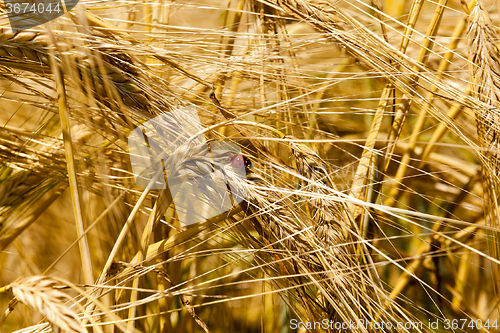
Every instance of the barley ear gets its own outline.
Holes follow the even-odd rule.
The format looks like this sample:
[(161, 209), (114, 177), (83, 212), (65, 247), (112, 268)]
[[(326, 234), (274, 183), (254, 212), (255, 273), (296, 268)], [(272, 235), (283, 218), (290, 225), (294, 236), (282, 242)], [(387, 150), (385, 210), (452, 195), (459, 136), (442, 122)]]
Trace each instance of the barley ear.
[(500, 137), (499, 119), (500, 115), (500, 52), (496, 43), (497, 39), (495, 29), (487, 12), (485, 11), (481, 1), (478, 0), (469, 17), (468, 23), (469, 57), (471, 69), (471, 76), (474, 87), (473, 91), (476, 98), (484, 104), (475, 109), (475, 115), (478, 135), (481, 145), (485, 150), (484, 155), (486, 167), (489, 167), (493, 175), (497, 175), (500, 170), (500, 161), (499, 157)]
[(78, 315), (68, 305), (71, 297), (60, 291), (55, 289), (56, 281), (44, 276), (34, 276), (26, 278), (19, 279), (7, 286), (0, 289), (2, 291), (11, 290), (18, 301), (32, 308), (44, 316), (50, 323), (54, 331), (68, 333), (85, 333), (88, 331), (82, 326)]

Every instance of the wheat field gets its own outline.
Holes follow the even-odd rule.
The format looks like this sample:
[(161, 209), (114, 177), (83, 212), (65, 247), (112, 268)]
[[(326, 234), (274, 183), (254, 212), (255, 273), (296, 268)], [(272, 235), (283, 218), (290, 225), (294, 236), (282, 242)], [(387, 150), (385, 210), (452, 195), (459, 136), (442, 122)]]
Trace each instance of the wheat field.
[[(500, 52), (498, 40), (500, 2), (489, 0), (186, 0), (97, 1), (81, 0), (74, 8), (50, 22), (20, 31), (12, 30), (8, 2), (0, 3), (0, 326), (2, 332), (274, 332), (500, 332), (500, 152)], [(159, 170), (142, 185), (134, 168), (131, 136), (156, 118), (169, 121), (155, 129), (160, 140), (173, 149), (163, 148), (154, 165)], [(176, 183), (190, 187), (183, 193)], [(151, 138), (148, 147), (161, 145)]]

